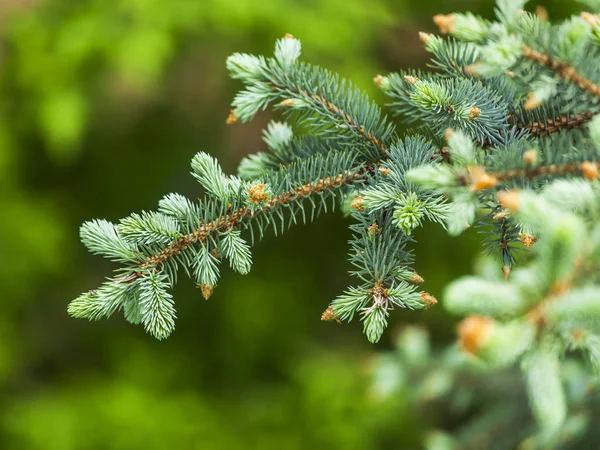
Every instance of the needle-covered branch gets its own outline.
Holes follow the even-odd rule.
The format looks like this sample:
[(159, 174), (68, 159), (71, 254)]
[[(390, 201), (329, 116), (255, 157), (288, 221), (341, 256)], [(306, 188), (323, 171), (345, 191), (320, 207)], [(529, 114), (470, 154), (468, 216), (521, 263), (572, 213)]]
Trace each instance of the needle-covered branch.
[[(420, 288), (428, 284), (414, 269), (414, 230), (428, 221), (439, 224), (454, 236), (473, 228), (482, 235), (483, 252), (500, 257), (477, 276), (466, 276), (448, 285), (443, 295), (444, 309), (463, 318), (458, 328), (458, 342), (441, 361), (441, 369), (418, 379), (418, 400), (438, 398), (456, 383), (468, 390), (486, 368), (495, 377), (507, 372), (520, 397), (500, 400), (530, 421), (535, 418), (538, 428), (497, 441), (508, 450), (522, 444), (522, 448), (551, 448), (572, 439), (574, 426), (567, 408), (577, 401), (563, 382), (590, 378), (581, 360), (597, 371), (600, 366), (600, 192), (598, 181), (600, 166), (600, 17), (586, 12), (554, 26), (539, 15), (524, 12), (525, 0), (498, 0), (495, 23), (468, 13), (435, 16), (434, 20), (447, 39), (423, 33), (419, 37), (432, 57), (429, 71), (406, 71), (374, 78), (376, 85), (391, 98), (390, 108), (407, 124), (417, 126), (402, 139), (376, 104), (347, 81), (323, 69), (299, 61), (301, 42), (289, 35), (277, 41), (273, 57), (235, 54), (226, 61), (230, 74), (246, 86), (235, 96), (227, 123), (246, 122), (270, 106), (288, 117), (290, 124), (273, 120), (264, 132), (265, 151), (243, 158), (236, 176), (227, 176), (215, 158), (201, 152), (192, 159), (192, 173), (206, 194), (196, 202), (174, 193), (160, 200), (158, 210), (133, 214), (115, 224), (102, 219), (88, 222), (81, 227), (81, 239), (90, 251), (120, 264), (114, 277), (70, 303), (69, 314), (95, 321), (122, 309), (125, 318), (162, 340), (175, 329), (175, 303), (170, 291), (183, 271), (208, 299), (218, 282), (223, 261), (240, 274), (249, 273), (252, 263), (250, 246), (270, 228), (277, 235), (299, 220), (305, 222), (337, 206), (352, 220), (349, 256), (354, 282), (324, 310), (321, 319), (338, 323), (359, 319), (370, 342), (380, 341), (395, 309), (424, 310), (438, 303), (434, 295)], [(429, 355), (419, 353), (427, 343), (413, 332), (418, 349), (401, 344), (402, 361), (414, 374), (430, 366)], [(476, 417), (476, 426), (488, 437), (505, 430), (488, 410)], [(463, 434), (451, 438), (438, 432), (430, 442), (469, 445), (476, 441)], [(575, 350), (583, 357), (575, 363), (570, 356)], [(586, 376), (573, 375), (573, 364)], [(590, 427), (581, 425), (578, 432), (589, 433)], [(521, 411), (528, 401), (532, 413)]]

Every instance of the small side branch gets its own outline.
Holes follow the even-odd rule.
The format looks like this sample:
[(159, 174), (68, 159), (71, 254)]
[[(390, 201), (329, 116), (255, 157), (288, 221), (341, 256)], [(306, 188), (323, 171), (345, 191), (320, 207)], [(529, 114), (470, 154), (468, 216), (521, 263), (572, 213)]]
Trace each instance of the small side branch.
[(563, 164), (554, 164), (546, 166), (540, 166), (536, 168), (516, 169), (509, 170), (505, 172), (489, 174), (490, 176), (494, 177), (499, 181), (505, 181), (516, 178), (524, 177), (528, 179), (532, 179), (540, 177), (556, 175), (581, 175), (587, 179), (595, 179), (598, 174), (598, 170), (600, 162), (594, 161), (585, 161), (581, 162), (575, 162)]
[(120, 282), (130, 282), (144, 276), (144, 271), (151, 268), (158, 270), (161, 265), (178, 254), (185, 249), (199, 242), (205, 243), (210, 235), (219, 232), (225, 232), (237, 226), (244, 221), (266, 213), (276, 208), (301, 200), (310, 195), (317, 194), (349, 184), (359, 179), (365, 175), (365, 170), (353, 171), (319, 180), (314, 183), (307, 183), (281, 195), (273, 197), (263, 208), (256, 210), (249, 208), (241, 208), (229, 215), (223, 216), (209, 223), (202, 224), (192, 232), (180, 238), (174, 243), (157, 254), (149, 257), (139, 266), (139, 271), (122, 278)]
[(563, 131), (567, 131), (582, 127), (584, 125), (590, 122), (595, 115), (591, 113), (585, 113), (574, 116), (564, 116), (547, 120), (546, 122), (534, 122), (525, 125), (521, 128), (529, 131), (532, 137), (544, 137), (557, 132)]
[(557, 61), (542, 53), (533, 49), (527, 45), (523, 45), (522, 50), (524, 57), (555, 72), (559, 77), (576, 85), (585, 92), (586, 92), (600, 100), (600, 86), (583, 76), (577, 73), (576, 69), (563, 62)]

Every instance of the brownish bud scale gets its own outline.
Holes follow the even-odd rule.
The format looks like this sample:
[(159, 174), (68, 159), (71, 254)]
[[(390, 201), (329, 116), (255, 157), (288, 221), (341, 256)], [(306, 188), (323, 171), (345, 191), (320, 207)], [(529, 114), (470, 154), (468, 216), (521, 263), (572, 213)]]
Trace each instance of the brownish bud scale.
[(379, 231), (379, 226), (375, 223), (368, 227), (368, 232), (370, 236), (372, 236), (376, 235)]
[(497, 221), (505, 220), (508, 216), (508, 214), (504, 211), (500, 211), (493, 216), (493, 219)]
[(520, 233), (519, 235), (519, 239), (523, 244), (525, 247), (529, 248), (533, 246), (537, 239), (535, 236), (525, 233)]
[(414, 85), (418, 83), (419, 79), (416, 77), (408, 75), (407, 74), (404, 78), (405, 81), (409, 83)]
[(586, 12), (582, 12), (581, 15), (582, 19), (587, 23), (593, 28), (597, 26), (600, 21), (600, 16)]
[(517, 211), (519, 206), (519, 193), (513, 189), (509, 191), (502, 191), (497, 194), (497, 199), (499, 203), (503, 208), (507, 209), (512, 212)]
[(478, 118), (481, 114), (481, 109), (475, 106), (472, 106), (470, 110), (469, 118), (470, 120), (474, 120)]
[(203, 285), (198, 285), (201, 291), (202, 295), (205, 300), (208, 300), (211, 296), (214, 290), (214, 286), (211, 286), (207, 284), (201, 284)]
[(340, 323), (339, 319), (337, 319), (334, 313), (333, 307), (331, 305), (327, 307), (327, 308), (321, 315), (321, 321), (325, 321), (329, 322), (334, 321)]
[(359, 211), (363, 211), (364, 209), (364, 198), (361, 196), (356, 196), (352, 201), (351, 203), (351, 207)]
[(369, 291), (369, 295), (374, 298), (377, 297), (377, 298), (381, 298), (386, 297), (387, 293), (387, 290), (381, 283), (377, 282)]
[(284, 38), (288, 39), (292, 39), (295, 37), (292, 34), (288, 33), (286, 34), (285, 34)]
[(282, 106), (288, 107), (292, 107), (294, 104), (294, 99), (286, 99), (280, 102), (281, 107)]
[(537, 150), (533, 149), (532, 149), (525, 151), (523, 155), (523, 161), (528, 164), (530, 165), (534, 165), (537, 163), (538, 159), (538, 154)]
[(374, 84), (378, 87), (380, 87), (382, 82), (384, 78), (382, 75), (377, 75), (373, 80)]
[(424, 282), (424, 279), (415, 271), (411, 277), (409, 278), (408, 279), (409, 282), (415, 284), (420, 284)]
[(592, 181), (598, 178), (598, 168), (597, 163), (591, 162), (584, 162), (582, 163), (581, 164), (581, 168), (583, 175), (586, 180), (588, 180)]
[(248, 189), (249, 201), (255, 204), (259, 204), (268, 200), (268, 196), (265, 192), (265, 184), (261, 183)]
[(529, 94), (528, 98), (522, 107), (526, 110), (532, 110), (537, 108), (541, 106), (542, 102), (538, 100), (533, 92)]
[(535, 7), (535, 13), (539, 19), (543, 22), (547, 22), (549, 19), (549, 15), (547, 10), (543, 6), (539, 5)]
[(419, 32), (419, 38), (422, 43), (426, 44), (430, 41), (431, 37), (431, 35), (427, 33), (423, 32)]
[(428, 309), (434, 306), (438, 303), (437, 299), (432, 295), (427, 292), (423, 292), (421, 295), (421, 299), (422, 301), (425, 305), (425, 309)]
[(450, 139), (454, 133), (454, 130), (453, 130), (449, 128), (447, 129), (446, 129), (444, 134), (444, 138), (446, 141), (450, 140)]
[(458, 327), (459, 344), (462, 350), (466, 353), (476, 356), (479, 352), (486, 344), (496, 323), (491, 318), (477, 315), (472, 315), (463, 320)]
[(446, 15), (442, 14), (438, 14), (433, 17), (433, 21), (438, 28), (439, 28), (441, 33), (444, 34), (453, 33), (455, 30), (455, 26), (456, 18), (451, 14)]
[(239, 120), (235, 114), (233, 110), (231, 110), (226, 120), (226, 125), (232, 125), (238, 122)]
[(383, 176), (386, 177), (390, 175), (391, 174), (391, 170), (385, 167), (381, 166), (378, 168), (378, 172)]
[(511, 267), (507, 265), (502, 266), (502, 271), (503, 277), (506, 281), (510, 277), (511, 269)]
[(472, 184), (471, 183), (470, 189), (472, 192), (476, 192), (488, 189), (495, 187), (498, 183), (498, 179), (494, 176), (486, 173), (484, 169), (475, 165), (474, 167), (471, 167), (469, 171)]

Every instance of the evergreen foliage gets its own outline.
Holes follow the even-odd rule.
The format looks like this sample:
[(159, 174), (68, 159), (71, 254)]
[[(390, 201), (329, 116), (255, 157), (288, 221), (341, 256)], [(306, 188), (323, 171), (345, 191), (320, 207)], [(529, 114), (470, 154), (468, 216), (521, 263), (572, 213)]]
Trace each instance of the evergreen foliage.
[[(498, 256), (500, 263), (497, 273), (459, 279), (446, 288), (443, 305), (451, 313), (466, 317), (459, 327), (459, 342), (468, 360), (498, 371), (520, 365), (531, 409), (540, 427), (530, 447), (552, 445), (587, 431), (585, 425), (575, 431), (567, 415), (567, 405), (574, 402), (573, 393), (564, 389), (563, 371), (570, 365), (574, 349), (591, 367), (598, 367), (600, 320), (600, 290), (595, 274), (600, 263), (598, 166), (600, 159), (600, 73), (600, 17), (588, 12), (554, 26), (535, 14), (524, 12), (525, 0), (499, 0), (494, 24), (470, 14), (437, 15), (434, 20), (447, 39), (421, 33), (425, 49), (432, 54), (431, 72), (411, 71), (375, 77), (376, 84), (391, 98), (390, 110), (418, 128), (400, 138), (392, 121), (364, 94), (347, 81), (323, 69), (300, 62), (301, 42), (289, 35), (277, 41), (273, 57), (233, 54), (226, 63), (231, 75), (245, 86), (234, 98), (228, 123), (249, 122), (258, 112), (272, 106), (297, 126), (297, 133), (286, 123), (272, 122), (264, 133), (268, 151), (243, 159), (237, 175), (226, 175), (213, 157), (201, 152), (192, 159), (192, 173), (206, 192), (196, 203), (172, 193), (159, 202), (159, 211), (134, 214), (115, 224), (103, 220), (89, 221), (81, 227), (81, 240), (92, 251), (122, 264), (115, 277), (70, 303), (69, 311), (73, 316), (97, 320), (123, 308), (127, 320), (141, 324), (158, 339), (166, 338), (174, 329), (175, 311), (170, 291), (182, 269), (209, 298), (218, 282), (220, 261), (226, 259), (234, 270), (246, 275), (252, 266), (250, 246), (270, 228), (276, 234), (338, 206), (352, 217), (350, 255), (355, 282), (324, 311), (322, 320), (348, 321), (359, 316), (368, 340), (376, 343), (385, 331), (390, 312), (396, 308), (423, 309), (437, 304), (436, 298), (418, 287), (424, 280), (413, 271), (412, 231), (426, 220), (439, 223), (455, 236), (472, 227), (483, 233), (484, 252)], [(434, 448), (452, 448), (450, 439), (442, 438)], [(447, 371), (456, 370), (456, 360), (443, 360)]]

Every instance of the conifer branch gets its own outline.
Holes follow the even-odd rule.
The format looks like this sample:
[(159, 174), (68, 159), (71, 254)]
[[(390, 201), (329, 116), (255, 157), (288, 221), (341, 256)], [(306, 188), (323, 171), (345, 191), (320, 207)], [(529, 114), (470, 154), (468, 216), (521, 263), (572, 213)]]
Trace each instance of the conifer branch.
[(344, 122), (349, 129), (353, 130), (355, 134), (361, 137), (385, 154), (389, 151), (389, 146), (384, 137), (378, 137), (372, 130), (367, 128), (364, 123), (359, 123), (358, 119), (354, 118), (347, 112), (337, 105), (318, 93), (310, 93), (302, 87), (292, 83), (288, 86), (276, 86), (276, 88), (281, 90), (283, 94), (286, 94), (293, 98), (283, 101), (281, 105), (287, 107), (294, 107), (294, 99), (313, 103), (324, 114), (330, 114)]
[[(575, 176), (581, 176), (587, 180), (594, 181), (598, 176), (598, 169), (600, 166), (600, 161), (595, 161), (584, 161), (561, 164), (540, 165), (533, 168), (529, 167), (521, 169), (510, 169), (503, 172), (489, 173), (488, 176), (498, 181), (507, 181), (522, 178), (530, 180), (540, 177), (559, 176), (564, 176), (568, 175)], [(497, 187), (489, 185), (482, 189), (487, 189)]]
[(568, 131), (579, 128), (587, 124), (591, 121), (595, 114), (589, 113), (584, 113), (571, 116), (564, 116), (548, 119), (544, 122), (534, 122), (523, 125), (521, 129), (528, 131), (533, 138), (544, 137), (557, 132)]
[(575, 68), (565, 63), (555, 60), (544, 54), (526, 45), (522, 45), (522, 53), (525, 58), (551, 70), (557, 74), (561, 78), (579, 87), (580, 89), (598, 99), (600, 99), (600, 86), (578, 73)]
[(316, 195), (328, 191), (333, 190), (352, 183), (364, 176), (364, 171), (360, 170), (352, 172), (348, 172), (316, 181), (315, 183), (307, 183), (279, 196), (275, 196), (258, 209), (248, 208), (241, 208), (229, 215), (222, 216), (209, 223), (202, 224), (190, 233), (180, 237), (172, 244), (157, 254), (149, 257), (139, 266), (140, 270), (119, 280), (123, 282), (130, 282), (147, 274), (148, 269), (152, 269), (157, 272), (162, 264), (187, 248), (197, 243), (206, 243), (211, 235), (228, 231), (238, 226), (245, 221), (251, 220), (260, 215), (267, 213), (296, 201), (300, 201), (311, 195)]
[[(543, 24), (539, 15), (523, 14), (524, 0), (498, 0), (497, 21), (493, 23), (469, 13), (435, 17), (438, 25), (455, 39), (421, 35), (436, 72), (408, 71), (374, 78), (378, 87), (392, 99), (391, 110), (419, 127), (400, 140), (394, 126), (368, 97), (332, 73), (299, 61), (301, 43), (289, 35), (276, 43), (273, 57), (235, 54), (226, 61), (231, 76), (246, 85), (234, 98), (228, 123), (246, 122), (271, 105), (301, 124), (305, 136), (295, 136), (290, 125), (272, 121), (264, 134), (268, 150), (243, 159), (236, 176), (226, 176), (215, 158), (201, 152), (192, 161), (193, 174), (207, 193), (198, 203), (173, 193), (160, 200), (158, 211), (133, 214), (116, 224), (103, 220), (90, 221), (81, 226), (81, 239), (90, 251), (120, 263), (119, 275), (71, 302), (67, 311), (73, 316), (95, 320), (123, 310), (126, 320), (142, 326), (158, 339), (166, 338), (175, 328), (175, 307), (170, 291), (182, 268), (208, 299), (218, 282), (220, 261), (227, 260), (233, 270), (246, 275), (252, 264), (250, 245), (242, 237), (242, 230), (261, 237), (270, 226), (276, 234), (295, 223), (299, 214), (307, 222), (306, 205), (312, 205), (312, 216), (329, 207), (327, 200), (337, 196), (346, 214), (352, 217), (349, 259), (357, 283), (332, 301), (321, 317), (324, 321), (362, 320), (364, 333), (372, 343), (381, 339), (393, 308), (424, 310), (438, 302), (433, 295), (419, 289), (423, 279), (414, 272), (414, 230), (427, 221), (441, 224), (451, 236), (461, 234), (476, 224), (483, 235), (483, 250), (500, 255), (500, 265), (450, 284), (444, 293), (444, 308), (464, 318), (457, 337), (463, 353), (491, 371), (521, 366), (524, 387), (546, 448), (551, 448), (565, 433), (570, 392), (563, 390), (560, 369), (565, 353), (580, 349), (593, 367), (600, 368), (600, 276), (600, 192), (597, 181), (600, 170), (600, 88), (596, 83), (597, 52), (586, 51), (599, 40), (597, 26), (575, 17), (556, 27)], [(443, 360), (444, 370), (456, 370), (455, 357)], [(522, 265), (516, 258), (522, 252), (530, 255)]]

